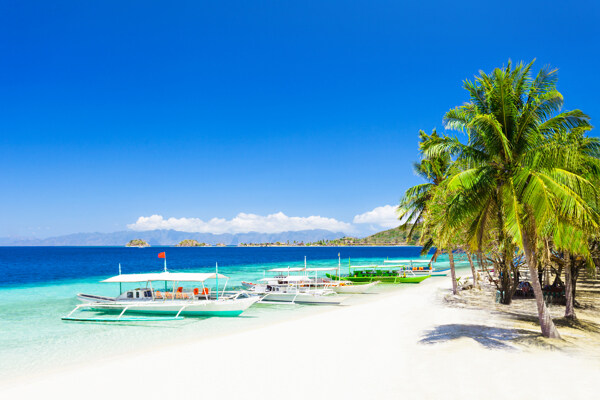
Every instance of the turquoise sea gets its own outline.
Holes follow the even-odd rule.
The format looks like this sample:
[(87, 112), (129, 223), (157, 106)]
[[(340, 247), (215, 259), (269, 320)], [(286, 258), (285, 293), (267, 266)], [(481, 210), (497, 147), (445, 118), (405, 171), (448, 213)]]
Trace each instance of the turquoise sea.
[[(327, 310), (335, 306), (255, 305), (237, 318), (187, 318), (181, 321), (169, 321), (137, 323), (98, 323), (66, 322), (59, 319), (77, 306), (76, 293), (86, 293), (115, 296), (119, 293), (119, 285), (98, 282), (118, 273), (119, 262), (124, 273), (160, 272), (163, 268), (163, 260), (157, 258), (159, 252), (166, 251), (169, 271), (203, 272), (214, 271), (215, 263), (219, 263), (219, 272), (230, 277), (228, 288), (238, 288), (242, 280), (253, 281), (262, 278), (270, 268), (302, 266), (306, 255), (308, 267), (338, 266), (338, 253), (341, 257), (342, 273), (347, 273), (350, 257), (352, 265), (380, 263), (387, 258), (419, 258), (419, 247), (289, 247), (249, 248), (227, 247), (193, 248), (160, 247), (142, 248), (102, 247), (0, 247), (0, 356), (0, 380), (7, 380), (26, 375), (37, 374), (92, 360), (145, 349), (151, 346), (165, 345), (262, 326), (269, 323)], [(469, 268), (464, 260), (458, 263), (458, 268)], [(447, 258), (442, 257), (437, 265), (447, 265)], [(379, 290), (402, 290), (388, 287)], [(359, 301), (360, 295), (349, 301)]]

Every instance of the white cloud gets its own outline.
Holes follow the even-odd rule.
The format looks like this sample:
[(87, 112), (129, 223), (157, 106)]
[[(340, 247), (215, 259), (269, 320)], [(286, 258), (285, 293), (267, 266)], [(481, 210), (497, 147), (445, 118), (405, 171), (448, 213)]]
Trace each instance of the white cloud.
[(388, 205), (377, 207), (370, 211), (355, 216), (353, 220), (353, 224), (366, 224), (377, 225), (384, 228), (392, 228), (396, 227), (401, 224), (398, 219), (397, 208), (396, 206)]
[(144, 231), (158, 229), (169, 229), (187, 232), (216, 233), (242, 233), (249, 232), (272, 233), (317, 229), (323, 229), (335, 232), (353, 232), (354, 228), (351, 224), (334, 219), (319, 216), (299, 217), (290, 217), (281, 212), (264, 216), (253, 214), (241, 213), (229, 220), (222, 218), (213, 218), (207, 221), (197, 218), (170, 218), (166, 219), (160, 215), (153, 215), (148, 217), (140, 216), (135, 223), (127, 225), (128, 228), (137, 231)]
[(318, 216), (300, 217), (290, 217), (281, 212), (264, 216), (246, 213), (240, 213), (232, 219), (215, 218), (205, 221), (198, 218), (165, 218), (160, 215), (140, 216), (135, 223), (126, 225), (130, 229), (136, 231), (145, 231), (159, 229), (170, 229), (178, 231), (221, 234), (226, 233), (243, 233), (250, 232), (269, 233), (321, 229), (355, 235), (368, 234), (381, 230), (395, 227), (400, 224), (396, 206), (387, 205), (378, 207), (370, 211), (354, 216), (352, 224), (332, 218)]

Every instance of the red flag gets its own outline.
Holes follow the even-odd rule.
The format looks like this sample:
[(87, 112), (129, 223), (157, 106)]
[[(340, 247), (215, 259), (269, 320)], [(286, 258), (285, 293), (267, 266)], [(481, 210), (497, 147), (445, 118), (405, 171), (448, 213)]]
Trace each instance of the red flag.
[(166, 257), (166, 256), (165, 252), (162, 252), (158, 253), (158, 258), (162, 258), (165, 259)]

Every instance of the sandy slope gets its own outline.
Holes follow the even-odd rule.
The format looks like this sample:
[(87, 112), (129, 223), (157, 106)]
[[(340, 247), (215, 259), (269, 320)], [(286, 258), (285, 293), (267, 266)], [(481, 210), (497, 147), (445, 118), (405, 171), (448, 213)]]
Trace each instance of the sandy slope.
[(597, 391), (600, 374), (600, 362), (597, 358), (576, 356), (557, 350), (531, 349), (523, 350), (515, 345), (516, 331), (486, 312), (445, 307), (442, 303), (439, 291), (449, 286), (448, 278), (433, 278), (404, 290), (379, 296), (373, 301), (241, 333), (156, 349), (145, 353), (106, 361), (48, 375), (0, 389), (0, 398), (101, 398), (105, 399), (185, 397), (195, 399), (217, 396), (227, 399), (238, 397), (254, 399), (288, 398), (408, 399), (463, 398), (564, 398), (584, 398)]

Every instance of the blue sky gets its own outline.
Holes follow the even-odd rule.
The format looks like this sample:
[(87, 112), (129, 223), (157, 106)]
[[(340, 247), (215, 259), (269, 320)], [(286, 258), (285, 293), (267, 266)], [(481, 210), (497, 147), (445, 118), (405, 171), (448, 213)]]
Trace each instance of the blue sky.
[(560, 69), (559, 90), (565, 95), (565, 109), (579, 108), (591, 115), (593, 124), (600, 113), (598, 67), (600, 52), (599, 6), (592, 1), (414, 2), (343, 1), (338, 2), (226, 1), (154, 2), (150, 1), (46, 2), (1, 0), (0, 5), (0, 166), (3, 190), (0, 202), (0, 236), (47, 236), (74, 232), (123, 230), (143, 217), (162, 216), (159, 226), (200, 226), (204, 229), (239, 230), (248, 221), (312, 226), (306, 217), (319, 216), (314, 226), (348, 227), (365, 232), (385, 227), (389, 208), (354, 218), (382, 206), (396, 204), (406, 188), (418, 182), (410, 167), (417, 158), (417, 131), (442, 127), (443, 112), (467, 100), (461, 81), (507, 62), (537, 58), (537, 69), (548, 63)]

